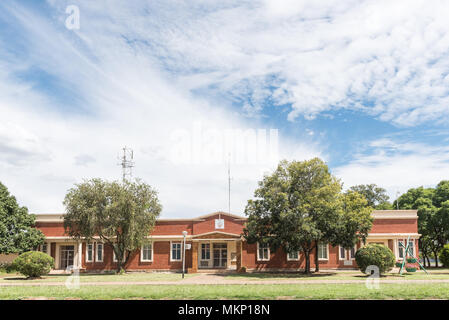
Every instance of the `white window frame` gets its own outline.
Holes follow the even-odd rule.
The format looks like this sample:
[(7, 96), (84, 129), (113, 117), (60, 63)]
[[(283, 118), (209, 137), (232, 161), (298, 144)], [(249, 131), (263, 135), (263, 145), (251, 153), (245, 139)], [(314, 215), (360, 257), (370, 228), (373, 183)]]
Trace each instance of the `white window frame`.
[(300, 251), (298, 251), (300, 250), (296, 251), (297, 255), (297, 258), (291, 258), (290, 253), (287, 253), (287, 261), (299, 261), (300, 259)]
[[(95, 255), (95, 262), (103, 262), (104, 260), (104, 244), (100, 242), (97, 242), (95, 248), (96, 246)], [(98, 258), (99, 249), (98, 248), (101, 244), (101, 260), (99, 259)]]
[[(405, 244), (405, 240), (403, 239), (399, 239), (397, 240), (398, 254), (398, 260), (400, 260), (404, 259), (405, 248), (400, 245), (401, 242), (403, 246)], [(400, 253), (402, 250), (402, 256), (401, 258)]]
[[(148, 243), (143, 244), (141, 248), (140, 257), (140, 261), (143, 262), (153, 262), (153, 244), (152, 242), (148, 242)], [(151, 259), (144, 259), (144, 247), (146, 246), (150, 246), (151, 255)]]
[[(85, 262), (91, 263), (91, 261), (92, 263), (95, 255), (94, 246), (94, 244), (92, 243), (86, 243), (85, 258)], [(91, 248), (92, 254), (92, 259), (89, 260), (89, 253), (88, 255), (89, 250), (89, 246), (92, 246), (92, 250)]]
[[(180, 241), (171, 241), (170, 244), (170, 261), (173, 262), (177, 262), (182, 261), (182, 242)], [(180, 246), (180, 258), (178, 259), (174, 259), (173, 256), (173, 245), (175, 244), (179, 244)]]
[[(40, 251), (44, 253), (48, 254), (48, 249), (49, 247), (47, 242), (44, 242), (41, 246), (40, 244), (39, 251)], [(46, 246), (46, 250), (44, 252), (44, 246)]]
[[(415, 253), (415, 241), (414, 239), (410, 239), (409, 242), (410, 243), (412, 243), (412, 248), (411, 252), (412, 250), (412, 255), (415, 256), (416, 256)], [(409, 254), (410, 252), (410, 245), (409, 247), (409, 251), (406, 253)]]
[[(211, 244), (209, 243), (201, 243), (200, 250), (200, 260), (203, 261), (207, 261), (211, 260), (212, 255), (211, 254)], [(204, 258), (203, 255), (203, 245), (209, 246), (208, 252), (209, 256), (209, 258)]]
[[(339, 260), (346, 260), (347, 251), (344, 247), (340, 246), (339, 247)], [(344, 255), (342, 258), (341, 254), (343, 248)]]
[(349, 249), (348, 251), (348, 254), (349, 260), (355, 260), (355, 255), (357, 251), (357, 245), (354, 245), (353, 250), (354, 248), (354, 257), (351, 257), (351, 250), (353, 249)]
[(268, 244), (266, 244), (267, 248), (267, 258), (261, 258), (260, 255), (260, 245), (258, 241), (257, 244), (257, 261), (269, 261), (270, 259), (270, 248)]
[(324, 244), (325, 243), (319, 243), (318, 246), (318, 255), (319, 257), (320, 250), (320, 246), (323, 247), (323, 245), (326, 249), (326, 258), (322, 258), (318, 257), (318, 260), (321, 261), (328, 261), (329, 259), (329, 245), (328, 243)]

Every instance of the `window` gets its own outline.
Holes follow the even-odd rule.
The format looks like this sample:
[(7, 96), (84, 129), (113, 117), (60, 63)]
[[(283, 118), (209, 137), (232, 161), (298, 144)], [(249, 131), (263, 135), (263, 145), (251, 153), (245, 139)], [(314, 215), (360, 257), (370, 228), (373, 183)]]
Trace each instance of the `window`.
[(151, 262), (153, 258), (152, 253), (152, 243), (146, 243), (148, 244), (144, 244), (141, 249), (141, 261), (144, 262)]
[(350, 249), (350, 259), (355, 259), (355, 254), (357, 250), (356, 244), (354, 247)]
[(257, 260), (262, 261), (268, 261), (270, 257), (270, 250), (268, 244), (262, 244), (258, 243), (257, 246), (258, 246), (257, 255)]
[(295, 261), (299, 260), (299, 251), (296, 251), (292, 253), (288, 253), (287, 258), (288, 261)]
[(201, 244), (201, 260), (210, 260), (210, 244), (206, 243), (202, 243), (204, 244)]
[(404, 243), (404, 241), (400, 240), (398, 240), (398, 255), (400, 259), (403, 259), (404, 257), (404, 250), (405, 248), (403, 247)]
[(414, 240), (410, 240), (409, 242), (408, 255), (413, 255), (413, 256), (415, 255), (414, 244)]
[(181, 261), (181, 242), (172, 242), (171, 245), (171, 261)]
[(96, 246), (96, 262), (103, 262), (103, 244), (101, 243), (97, 243)]
[(92, 262), (93, 260), (93, 244), (86, 244), (86, 262)]
[(343, 260), (346, 258), (346, 249), (344, 247), (340, 246), (339, 249), (339, 257), (342, 261)]
[(328, 260), (328, 244), (323, 243), (319, 243), (318, 246), (318, 259), (321, 260)]
[(48, 247), (47, 243), (43, 243), (40, 247), (40, 250), (38, 250), (44, 253), (48, 253)]

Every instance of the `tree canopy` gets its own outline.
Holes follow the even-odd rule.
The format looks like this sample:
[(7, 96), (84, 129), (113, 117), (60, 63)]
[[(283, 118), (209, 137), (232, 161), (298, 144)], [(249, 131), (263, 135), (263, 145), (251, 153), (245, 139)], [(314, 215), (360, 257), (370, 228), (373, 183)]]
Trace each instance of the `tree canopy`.
[(270, 175), (265, 175), (255, 192), (256, 199), (248, 201), (245, 211), (248, 218), (244, 232), (244, 236), (249, 243), (259, 242), (268, 244), (274, 251), (281, 247), (289, 254), (300, 250), (305, 254), (306, 266), (305, 271), (310, 273), (310, 254), (313, 249), (317, 250), (317, 243), (321, 241), (346, 247), (352, 247), (359, 239), (364, 240), (373, 223), (370, 214), (371, 210), (362, 196), (354, 191), (343, 195), (341, 182), (331, 174), (326, 164), (317, 158), (307, 161), (281, 161), (276, 170)]
[(10, 194), (6, 186), (0, 183), (0, 253), (4, 254), (21, 253), (35, 249), (38, 245), (42, 244), (44, 240), (44, 236), (41, 231), (34, 228), (35, 220), (35, 215), (29, 214), (27, 208), (18, 204), (16, 198)]
[(138, 180), (134, 182), (125, 181), (121, 183), (104, 181), (100, 179), (91, 179), (77, 185), (69, 190), (64, 201), (66, 212), (64, 219), (64, 227), (69, 235), (77, 239), (85, 239), (90, 243), (96, 236), (103, 242), (110, 245), (113, 249), (118, 261), (117, 270), (125, 268), (131, 253), (142, 246), (153, 228), (162, 208), (157, 196), (157, 192), (150, 186)]
[(376, 209), (391, 209), (391, 204), (388, 202), (389, 198), (384, 188), (379, 187), (375, 184), (361, 184), (354, 186), (350, 187), (350, 191), (351, 190), (363, 195), (367, 201), (368, 205)]
[(419, 240), (420, 248), (424, 258), (424, 262), (429, 262), (429, 256), (433, 255), (438, 267), (438, 252), (449, 240), (449, 180), (443, 180), (434, 188), (423, 188), (425, 187), (412, 188), (402, 195), (395, 201), (394, 205), (398, 205), (399, 209), (414, 209), (418, 210), (418, 232), (422, 235)]

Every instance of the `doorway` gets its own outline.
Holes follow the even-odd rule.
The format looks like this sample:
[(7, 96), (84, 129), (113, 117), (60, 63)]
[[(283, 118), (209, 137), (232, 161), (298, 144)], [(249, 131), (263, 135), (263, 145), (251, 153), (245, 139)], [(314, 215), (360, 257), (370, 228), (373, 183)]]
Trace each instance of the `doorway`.
[(73, 266), (74, 260), (74, 245), (67, 245), (63, 246), (60, 246), (60, 268), (66, 270), (68, 266)]
[(226, 268), (227, 264), (227, 244), (225, 243), (214, 243), (213, 246), (213, 267), (216, 268)]

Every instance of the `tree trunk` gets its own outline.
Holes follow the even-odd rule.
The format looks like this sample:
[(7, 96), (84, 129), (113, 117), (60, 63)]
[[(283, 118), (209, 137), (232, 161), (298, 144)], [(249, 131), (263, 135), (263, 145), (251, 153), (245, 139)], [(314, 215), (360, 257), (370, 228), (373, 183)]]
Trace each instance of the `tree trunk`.
[(426, 265), (426, 259), (427, 257), (424, 253), (423, 256), (423, 264), (424, 268), (428, 267)]
[(308, 251), (304, 251), (305, 259), (305, 272), (306, 274), (310, 274), (310, 252)]
[(435, 263), (435, 267), (438, 268), (439, 267), (438, 262), (438, 256), (436, 251), (432, 252), (434, 253)]
[(318, 245), (316, 242), (315, 249), (315, 272), (319, 272), (319, 266), (318, 251)]
[(430, 260), (429, 256), (428, 258), (427, 256), (427, 261), (428, 267), (431, 267)]

